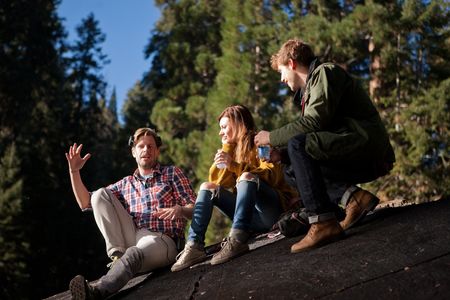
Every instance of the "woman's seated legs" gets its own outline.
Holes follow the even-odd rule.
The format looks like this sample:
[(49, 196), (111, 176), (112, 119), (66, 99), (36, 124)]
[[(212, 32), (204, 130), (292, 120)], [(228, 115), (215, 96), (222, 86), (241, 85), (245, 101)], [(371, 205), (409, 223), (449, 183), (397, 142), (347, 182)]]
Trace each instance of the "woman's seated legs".
[(283, 211), (279, 195), (277, 191), (270, 186), (265, 182), (261, 180), (259, 183), (257, 194), (256, 201), (253, 211), (251, 226), (251, 230), (257, 232), (265, 232), (269, 231), (279, 218)]
[(204, 246), (205, 234), (212, 215), (213, 206), (215, 205), (225, 214), (231, 218), (234, 214), (235, 198), (234, 194), (212, 183), (206, 182), (201, 185), (197, 198), (194, 209), (191, 225), (189, 229), (188, 240), (184, 249), (177, 258), (176, 262), (171, 269), (173, 271), (180, 271), (196, 263), (203, 261), (206, 257), (204, 250)]
[(215, 183), (205, 182), (201, 184), (201, 186), (197, 196), (192, 217), (192, 221), (189, 229), (188, 238), (188, 242), (192, 241), (200, 245), (204, 245), (205, 234), (212, 215), (213, 207), (213, 203), (212, 199), (218, 187)]
[(255, 231), (260, 231), (260, 232), (269, 230), (276, 221), (281, 213), (282, 210), (278, 193), (266, 183), (258, 178), (256, 175), (249, 173), (243, 173), (240, 178), (237, 188), (237, 195), (235, 215), (233, 221), (232, 229), (238, 229), (246, 232)]
[(188, 237), (188, 241), (194, 241), (200, 245), (204, 245), (205, 235), (208, 226), (212, 215), (213, 207), (215, 206), (223, 213), (232, 219), (234, 215), (236, 198), (232, 192), (228, 191), (213, 183), (205, 182), (200, 187), (195, 205)]

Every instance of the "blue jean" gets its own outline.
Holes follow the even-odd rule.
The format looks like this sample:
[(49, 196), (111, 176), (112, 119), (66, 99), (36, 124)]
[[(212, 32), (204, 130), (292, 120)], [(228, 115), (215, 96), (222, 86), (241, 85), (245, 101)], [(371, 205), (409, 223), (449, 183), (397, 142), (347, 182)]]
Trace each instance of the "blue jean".
[(193, 213), (192, 220), (188, 236), (188, 241), (192, 241), (204, 245), (205, 236), (212, 214), (214, 205), (223, 213), (233, 221), (232, 228), (249, 232), (252, 231), (261, 232), (268, 231), (277, 220), (282, 212), (279, 196), (275, 190), (262, 180), (259, 180), (259, 188), (257, 183), (252, 181), (242, 180), (237, 184), (237, 193), (235, 194), (220, 187), (215, 194), (209, 190), (200, 190), (198, 194)]

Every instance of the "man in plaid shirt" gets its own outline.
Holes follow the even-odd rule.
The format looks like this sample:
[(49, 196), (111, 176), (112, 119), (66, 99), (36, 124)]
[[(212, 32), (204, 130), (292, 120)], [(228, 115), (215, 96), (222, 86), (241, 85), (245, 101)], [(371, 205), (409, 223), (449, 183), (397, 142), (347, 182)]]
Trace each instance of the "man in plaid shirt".
[(116, 292), (121, 288), (138, 272), (146, 272), (153, 269), (169, 265), (173, 263), (178, 252), (183, 246), (186, 219), (191, 218), (196, 196), (188, 179), (178, 167), (170, 166), (161, 166), (157, 161), (162, 143), (160, 138), (155, 131), (149, 128), (139, 128), (130, 139), (131, 151), (138, 167), (134, 174), (106, 187), (90, 193), (82, 182), (80, 171), (91, 155), (89, 153), (81, 157), (82, 145), (73, 144), (66, 155), (69, 167), (72, 186), (77, 202), (82, 210), (92, 209), (97, 224), (106, 242), (107, 255), (112, 259), (111, 269), (94, 285), (89, 284), (80, 274), (73, 278), (69, 286), (73, 299), (99, 299), (104, 298)]

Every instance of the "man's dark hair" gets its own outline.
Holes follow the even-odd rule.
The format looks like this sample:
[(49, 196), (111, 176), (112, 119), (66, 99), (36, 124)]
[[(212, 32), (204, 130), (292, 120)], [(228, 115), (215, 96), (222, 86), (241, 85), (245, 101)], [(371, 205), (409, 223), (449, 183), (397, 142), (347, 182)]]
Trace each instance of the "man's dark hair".
[(280, 65), (288, 65), (289, 58), (295, 61), (302, 66), (309, 67), (310, 63), (315, 59), (314, 53), (311, 47), (306, 43), (301, 40), (297, 39), (290, 39), (282, 45), (278, 52), (271, 57), (271, 66), (274, 70), (278, 71)]
[(162, 146), (162, 142), (161, 137), (157, 134), (155, 130), (150, 128), (141, 128), (137, 129), (133, 135), (132, 137), (131, 135), (128, 142), (129, 146), (134, 147), (134, 146), (139, 139), (143, 136), (147, 136), (151, 135), (154, 138), (157, 148), (159, 148)]

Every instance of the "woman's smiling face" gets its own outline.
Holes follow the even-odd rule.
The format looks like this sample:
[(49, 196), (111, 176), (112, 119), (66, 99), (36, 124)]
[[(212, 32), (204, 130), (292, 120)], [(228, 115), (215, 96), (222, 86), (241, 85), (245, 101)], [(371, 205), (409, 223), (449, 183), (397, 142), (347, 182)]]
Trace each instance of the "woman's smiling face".
[(222, 117), (219, 122), (220, 130), (219, 135), (221, 138), (223, 144), (231, 144), (235, 142), (234, 139), (234, 131), (228, 117)]

